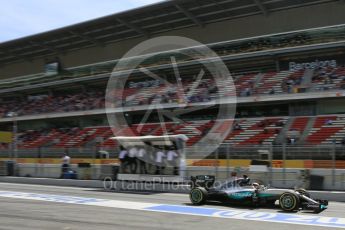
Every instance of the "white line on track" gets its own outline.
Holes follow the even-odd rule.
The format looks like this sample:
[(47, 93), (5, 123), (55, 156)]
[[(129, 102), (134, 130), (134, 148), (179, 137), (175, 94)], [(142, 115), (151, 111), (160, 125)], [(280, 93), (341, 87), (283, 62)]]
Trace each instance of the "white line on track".
[(244, 220), (260, 221), (282, 223), (306, 225), (329, 227), (341, 228), (345, 229), (345, 218), (328, 217), (316, 215), (312, 216), (292, 214), (250, 211), (246, 211), (233, 209), (226, 209), (210, 208), (179, 205), (159, 204), (139, 202), (126, 201), (112, 200), (92, 198), (69, 196), (47, 194), (29, 193), (23, 192), (1, 191), (0, 189), (0, 197), (42, 201), (72, 204), (86, 205), (124, 209), (165, 213), (169, 213), (200, 216)]

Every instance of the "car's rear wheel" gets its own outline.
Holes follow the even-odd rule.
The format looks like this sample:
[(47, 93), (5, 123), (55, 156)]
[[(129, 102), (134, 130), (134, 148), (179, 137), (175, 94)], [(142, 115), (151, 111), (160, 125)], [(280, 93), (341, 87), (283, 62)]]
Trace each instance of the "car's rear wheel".
[(208, 194), (206, 189), (201, 187), (195, 187), (197, 188), (193, 188), (190, 192), (190, 198), (191, 202), (195, 205), (200, 205), (205, 204), (205, 203), (207, 199), (207, 194)]
[(297, 195), (290, 192), (286, 192), (282, 194), (279, 199), (279, 204), (282, 210), (287, 211), (294, 211), (298, 210), (299, 204), (299, 199)]

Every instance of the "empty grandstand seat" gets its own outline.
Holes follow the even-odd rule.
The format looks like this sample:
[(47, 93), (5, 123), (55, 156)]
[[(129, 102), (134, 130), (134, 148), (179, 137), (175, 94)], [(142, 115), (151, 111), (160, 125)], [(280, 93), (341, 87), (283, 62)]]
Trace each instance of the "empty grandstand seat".
[(310, 131), (306, 139), (307, 142), (313, 144), (331, 144), (335, 143), (340, 142), (340, 137), (336, 134), (345, 130), (345, 121), (344, 117), (332, 116), (320, 116), (318, 117), (317, 117), (314, 123), (313, 127)]

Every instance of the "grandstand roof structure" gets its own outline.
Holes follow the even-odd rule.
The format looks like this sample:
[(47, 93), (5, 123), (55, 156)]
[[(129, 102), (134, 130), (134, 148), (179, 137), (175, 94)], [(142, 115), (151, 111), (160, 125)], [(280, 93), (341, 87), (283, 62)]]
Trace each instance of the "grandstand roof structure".
[(234, 0), (204, 0), (200, 1), (192, 0), (167, 0), (159, 3), (150, 5), (88, 21), (70, 26), (34, 35), (2, 43), (0, 43), (0, 63), (2, 64), (14, 62), (20, 60), (30, 60), (35, 57), (63, 54), (70, 51), (93, 46), (98, 46), (102, 47), (109, 43), (137, 37), (150, 37), (159, 33), (189, 27), (204, 27), (210, 23), (262, 14), (266, 16), (273, 12), (294, 8), (340, 1), (338, 0)]

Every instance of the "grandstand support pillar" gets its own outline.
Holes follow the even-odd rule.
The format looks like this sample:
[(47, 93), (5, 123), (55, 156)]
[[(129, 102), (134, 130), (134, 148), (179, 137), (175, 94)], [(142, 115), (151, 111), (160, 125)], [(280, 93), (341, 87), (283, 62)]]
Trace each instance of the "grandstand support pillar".
[(41, 175), (42, 175), (40, 171), (42, 171), (40, 169), (39, 162), (41, 162), (36, 160), (33, 162), (35, 162), (33, 166), (34, 168), (34, 177), (41, 177)]
[(102, 158), (102, 156), (99, 152), (99, 147), (95, 146), (94, 145), (91, 151), (93, 152), (93, 159), (92, 163), (93, 162), (91, 166), (92, 166), (91, 170), (92, 170), (91, 178), (89, 179), (93, 179), (97, 178), (97, 171), (96, 166), (97, 160), (97, 156), (99, 156), (99, 160), (103, 159)]
[(283, 183), (285, 186), (286, 182), (286, 144), (285, 142), (282, 146), (282, 159), (283, 157), (282, 161), (283, 160), (282, 164), (283, 170)]
[(38, 147), (37, 151), (38, 149), (37, 154), (37, 158), (39, 159), (39, 163), (41, 163), (41, 159), (43, 158), (42, 155), (42, 146)]
[(14, 152), (14, 159), (16, 160), (18, 156), (18, 152), (17, 139), (17, 120), (15, 117), (14, 122), (14, 126), (13, 128), (14, 132), (13, 130), (14, 135), (13, 133), (14, 137), (14, 150), (13, 148)]
[(272, 168), (273, 152), (273, 145), (270, 145), (269, 148), (269, 170), (268, 175), (269, 173), (268, 178), (269, 184), (272, 184)]
[(278, 58), (275, 58), (275, 60), (276, 72), (280, 72), (281, 71), (280, 68), (280, 63)]
[(217, 148), (215, 152), (215, 158), (216, 160), (214, 166), (215, 166), (214, 170), (215, 168), (215, 175), (217, 179), (218, 177), (218, 170), (219, 156), (219, 148)]
[(333, 145), (331, 155), (332, 153), (332, 186), (335, 186), (336, 168), (336, 144), (334, 143)]
[(86, 85), (81, 84), (80, 87), (83, 93), (87, 93), (88, 90), (87, 89), (85, 86)]
[(15, 160), (17, 159), (18, 152), (17, 145), (17, 118), (18, 114), (15, 112), (9, 112), (9, 117), (12, 117), (13, 125), (12, 130), (13, 134), (12, 145), (12, 151), (11, 158)]
[(229, 156), (230, 150), (230, 144), (227, 144), (226, 147), (226, 160), (227, 174), (227, 178), (230, 178), (230, 165), (231, 167), (230, 162), (230, 154)]
[(42, 164), (42, 158), (44, 158), (42, 149), (43, 147), (41, 146), (39, 147), (38, 147), (37, 151), (37, 155), (38, 161), (36, 161), (36, 165), (38, 169), (38, 173), (41, 175), (44, 175), (44, 166)]
[(9, 160), (12, 156), (12, 147), (13, 147), (10, 143), (7, 147), (7, 158), (9, 158)]

